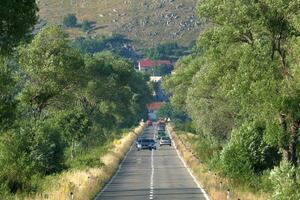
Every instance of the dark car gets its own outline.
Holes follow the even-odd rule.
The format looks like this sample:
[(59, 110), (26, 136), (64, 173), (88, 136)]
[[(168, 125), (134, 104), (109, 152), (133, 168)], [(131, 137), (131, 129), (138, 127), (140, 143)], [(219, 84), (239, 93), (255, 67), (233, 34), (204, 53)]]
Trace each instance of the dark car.
[(136, 148), (138, 148), (138, 144), (140, 143), (141, 139), (144, 139), (140, 137), (136, 139), (135, 144)]
[(136, 144), (138, 151), (143, 149), (147, 149), (152, 150), (152, 149), (156, 150), (156, 144), (155, 140), (151, 139), (144, 138), (140, 139), (137, 142), (137, 146)]
[(160, 141), (161, 137), (167, 136), (166, 135), (165, 131), (159, 131), (158, 133), (157, 131), (156, 138), (158, 141), (159, 139)]
[(147, 126), (148, 127), (153, 125), (151, 124), (153, 124), (151, 120), (147, 120), (146, 124)]
[(157, 127), (157, 131), (160, 132), (164, 132), (165, 130), (165, 126), (164, 125), (160, 125)]

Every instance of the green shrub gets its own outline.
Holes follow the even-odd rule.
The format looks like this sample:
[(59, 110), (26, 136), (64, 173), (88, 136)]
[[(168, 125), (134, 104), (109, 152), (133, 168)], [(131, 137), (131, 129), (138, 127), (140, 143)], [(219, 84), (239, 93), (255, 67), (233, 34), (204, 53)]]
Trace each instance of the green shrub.
[(194, 145), (193, 148), (195, 151), (198, 157), (202, 159), (200, 160), (203, 161), (207, 163), (213, 162), (215, 157), (216, 158), (219, 156), (216, 156), (220, 153), (221, 149), (221, 145), (209, 139), (202, 136), (194, 142), (192, 141), (190, 142)]
[(91, 29), (91, 22), (87, 21), (89, 20), (84, 20), (81, 25), (82, 30), (85, 31), (89, 31), (87, 30)]
[(68, 14), (68, 15), (64, 17), (63, 21), (63, 25), (66, 27), (76, 27), (77, 23), (77, 19), (75, 14)]
[(33, 128), (30, 124), (25, 126), (21, 129), (17, 129), (6, 133), (0, 138), (0, 150), (1, 154), (0, 159), (0, 183), (4, 183), (8, 187), (10, 192), (15, 193), (19, 190), (24, 191), (29, 191), (33, 189), (31, 182), (32, 176), (37, 175), (44, 176), (61, 170), (63, 166), (63, 149), (60, 143), (60, 137), (58, 132), (53, 129), (48, 127), (47, 124), (37, 124), (37, 128)]
[(0, 196), (2, 200), (12, 200), (14, 199), (10, 192), (9, 191), (9, 187), (8, 189), (7, 185), (3, 184), (0, 184)]
[(9, 191), (14, 193), (21, 189), (30, 189), (30, 182), (31, 176), (35, 173), (34, 170), (33, 163), (34, 161), (30, 159), (30, 144), (29, 137), (25, 134), (21, 133), (9, 132), (2, 136), (0, 142), (0, 150), (1, 154), (0, 161), (0, 183), (5, 184)]
[(108, 146), (107, 144), (111, 142), (109, 141), (105, 144), (98, 145), (94, 147), (90, 147), (89, 149), (82, 150), (80, 154), (79, 154), (73, 159), (68, 159), (66, 162), (67, 166), (71, 169), (83, 169), (97, 167), (101, 167), (104, 165), (101, 160), (100, 158), (101, 156), (102, 155), (107, 152), (108, 148)]
[(272, 184), (274, 191), (270, 199), (275, 200), (299, 200), (300, 198), (300, 185), (299, 180), (295, 181), (294, 176), (296, 172), (296, 169), (286, 162), (281, 162), (280, 166), (276, 167), (271, 171), (270, 176), (270, 180)]
[(280, 160), (280, 156), (277, 148), (266, 144), (263, 140), (263, 135), (265, 130), (264, 126), (262, 126), (256, 123), (252, 122), (253, 123), (246, 123), (241, 126), (237, 129), (233, 130), (231, 139), (227, 145), (226, 145), (221, 154), (221, 159), (222, 167), (226, 175), (231, 178), (242, 180), (252, 180), (254, 175), (261, 175), (264, 170), (270, 169), (274, 166), (278, 164)]

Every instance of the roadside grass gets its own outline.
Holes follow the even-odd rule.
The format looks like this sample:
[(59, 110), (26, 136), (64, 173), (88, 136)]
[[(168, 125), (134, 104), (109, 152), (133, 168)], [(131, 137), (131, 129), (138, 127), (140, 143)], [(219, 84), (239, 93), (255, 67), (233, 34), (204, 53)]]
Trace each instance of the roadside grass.
[(194, 150), (198, 147), (194, 143), (198, 140), (195, 140), (196, 136), (194, 134), (188, 133), (181, 134), (174, 131), (171, 125), (168, 125), (167, 130), (171, 135), (182, 157), (193, 173), (202, 187), (207, 193), (211, 200), (239, 199), (246, 200), (267, 200), (267, 194), (260, 192), (251, 191), (251, 189), (242, 183), (235, 182), (231, 180), (225, 178), (218, 174), (218, 172), (211, 170), (207, 164), (201, 160), (201, 155), (197, 156)]
[(37, 181), (39, 192), (28, 196), (21, 195), (17, 195), (15, 199), (36, 200), (64, 200), (69, 199), (84, 200), (93, 199), (101, 190), (104, 186), (111, 178), (117, 170), (119, 164), (127, 152), (138, 135), (142, 132), (144, 125), (140, 123), (140, 126), (129, 132), (123, 134), (119, 139), (115, 139), (102, 146), (96, 147), (90, 150), (83, 155), (79, 155), (76, 160), (69, 163), (73, 168), (69, 170), (52, 176), (48, 176), (42, 180)]

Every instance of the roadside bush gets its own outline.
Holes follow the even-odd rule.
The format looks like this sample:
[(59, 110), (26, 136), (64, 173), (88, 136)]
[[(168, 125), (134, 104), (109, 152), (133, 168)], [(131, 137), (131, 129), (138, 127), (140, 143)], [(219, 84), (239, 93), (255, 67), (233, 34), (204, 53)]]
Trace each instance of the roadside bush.
[(18, 190), (29, 191), (33, 189), (31, 182), (31, 180), (34, 175), (38, 175), (42, 176), (56, 172), (62, 169), (63, 165), (63, 149), (60, 143), (60, 137), (57, 132), (41, 123), (39, 128), (32, 128), (31, 125), (25, 126), (21, 129), (17, 129), (4, 134), (0, 139), (0, 150), (1, 154), (0, 159), (0, 182), (5, 184), (11, 193), (16, 193)]
[(39, 126), (37, 130), (33, 130), (34, 132), (34, 139), (30, 147), (31, 153), (31, 157), (36, 160), (35, 167), (35, 171), (40, 173), (42, 175), (46, 175), (54, 173), (59, 171), (64, 168), (63, 164), (64, 158), (64, 146), (62, 142), (61, 135), (60, 131), (50, 123), (44, 122)]
[(11, 192), (16, 193), (18, 189), (28, 189), (30, 186), (30, 177), (34, 174), (33, 161), (30, 160), (30, 151), (29, 147), (30, 141), (26, 134), (18, 132), (10, 132), (6, 134), (1, 137), (0, 148), (1, 155), (0, 158), (0, 169), (1, 167), (0, 176), (0, 182), (5, 184), (5, 185), (9, 190)]
[(77, 18), (75, 14), (68, 14), (68, 15), (64, 17), (63, 21), (63, 25), (66, 27), (76, 27), (77, 23)]
[(271, 171), (270, 176), (270, 180), (272, 184), (274, 191), (270, 199), (275, 200), (299, 200), (300, 198), (300, 187), (299, 176), (297, 181), (294, 180), (296, 171), (296, 169), (286, 162), (281, 162), (280, 166), (276, 167)]
[(70, 169), (78, 169), (95, 168), (93, 167), (99, 168), (103, 166), (104, 165), (100, 158), (106, 151), (107, 153), (107, 145), (104, 144), (99, 147), (100, 146), (96, 146), (92, 148), (84, 150), (79, 154), (78, 154), (76, 158), (72, 159), (68, 159), (66, 163)]
[(260, 125), (256, 123), (252, 122), (252, 123), (243, 124), (241, 127), (232, 131), (232, 137), (221, 153), (221, 161), (222, 167), (225, 173), (228, 177), (233, 178), (239, 180), (247, 180), (251, 183), (254, 175), (261, 175), (265, 169), (269, 169), (278, 164), (280, 160), (280, 156), (277, 148), (266, 144), (263, 140), (263, 135), (265, 130), (264, 126)]
[(89, 31), (87, 30), (91, 29), (91, 22), (87, 21), (89, 20), (84, 20), (82, 23), (81, 27), (83, 31)]
[(5, 184), (0, 184), (0, 196), (2, 199), (3, 200), (12, 200), (14, 199), (10, 192), (9, 191), (9, 190)]
[(214, 168), (217, 168), (216, 164), (219, 164), (215, 161), (218, 160), (219, 156), (218, 156), (221, 150), (221, 145), (214, 141), (201, 135), (200, 135), (199, 139), (196, 140), (193, 144), (195, 145), (194, 148), (196, 151), (196, 153), (201, 160), (209, 164), (212, 163)]

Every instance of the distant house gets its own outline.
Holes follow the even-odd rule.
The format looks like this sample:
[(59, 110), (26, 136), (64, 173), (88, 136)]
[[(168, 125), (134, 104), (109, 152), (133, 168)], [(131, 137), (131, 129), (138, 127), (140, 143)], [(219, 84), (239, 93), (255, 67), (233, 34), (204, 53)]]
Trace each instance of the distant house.
[(147, 104), (147, 108), (149, 113), (152, 113), (157, 111), (163, 106), (164, 102), (154, 102)]
[(149, 59), (146, 59), (138, 61), (138, 70), (142, 72), (152, 72), (154, 67), (162, 66), (166, 66), (168, 67), (172, 66), (172, 65), (171, 61), (167, 60), (161, 60), (153, 61)]
[(158, 83), (159, 81), (160, 83), (163, 77), (161, 76), (150, 76), (150, 81), (153, 82), (157, 82)]

